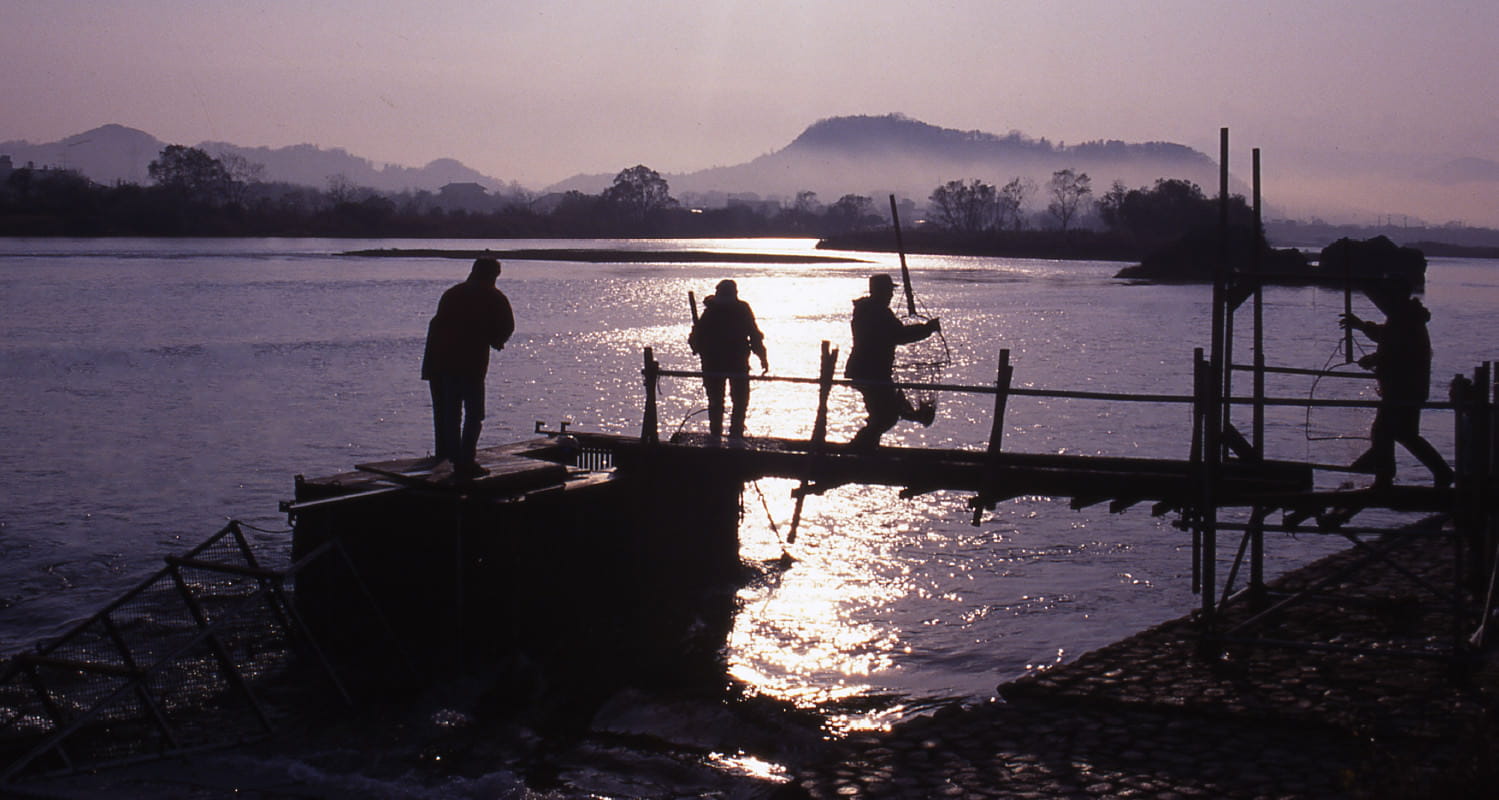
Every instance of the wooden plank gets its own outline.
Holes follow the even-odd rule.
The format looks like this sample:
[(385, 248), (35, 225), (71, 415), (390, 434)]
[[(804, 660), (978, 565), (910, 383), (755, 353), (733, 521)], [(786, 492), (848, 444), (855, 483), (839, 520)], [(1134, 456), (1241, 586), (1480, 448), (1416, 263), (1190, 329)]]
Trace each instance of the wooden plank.
[(488, 493), (520, 492), (539, 487), (562, 483), (568, 476), (568, 467), (557, 463), (501, 453), (481, 452), (478, 456), (478, 463), (490, 472), (486, 475), (470, 480), (456, 478), (446, 461), (435, 469), (428, 459), (405, 459), (356, 465), (356, 469), (409, 487), (444, 490), (481, 490)]

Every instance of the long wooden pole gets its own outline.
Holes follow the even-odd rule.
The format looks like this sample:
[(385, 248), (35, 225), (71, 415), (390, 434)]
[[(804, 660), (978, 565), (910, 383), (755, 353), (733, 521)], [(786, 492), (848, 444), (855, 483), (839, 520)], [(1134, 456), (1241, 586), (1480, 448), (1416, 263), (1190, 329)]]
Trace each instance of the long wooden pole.
[(893, 226), (895, 232), (902, 279), (909, 316), (916, 316), (917, 312), (914, 297), (913, 289), (905, 254), (895, 195), (891, 194), (889, 198)]
[[(1266, 459), (1265, 424), (1265, 372), (1262, 261), (1262, 235), (1261, 154), (1260, 148), (1252, 148), (1253, 223), (1251, 261), (1254, 277), (1253, 336), (1254, 363), (1253, 390), (1254, 395), (1252, 442), (1255, 454), (1262, 461)], [(1250, 591), (1252, 605), (1257, 609), (1263, 608), (1265, 595), (1264, 578), (1264, 522), (1269, 512), (1268, 508), (1256, 506), (1251, 517)]]

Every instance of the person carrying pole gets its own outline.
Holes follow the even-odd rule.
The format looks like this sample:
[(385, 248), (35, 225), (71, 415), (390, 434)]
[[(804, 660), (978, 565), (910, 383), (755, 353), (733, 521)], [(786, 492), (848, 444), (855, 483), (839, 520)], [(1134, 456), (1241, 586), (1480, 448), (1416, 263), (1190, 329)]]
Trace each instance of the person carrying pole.
[(751, 306), (737, 297), (737, 283), (726, 278), (717, 284), (715, 294), (704, 298), (702, 315), (695, 320), (689, 339), (689, 346), (700, 356), (708, 404), (711, 436), (716, 440), (722, 436), (725, 405), (725, 385), (728, 384), (733, 404), (729, 432), (730, 439), (742, 439), (745, 431), (745, 422), (750, 392), (749, 357), (752, 353), (758, 357), (763, 372), (768, 372), (768, 360), (763, 335), (758, 326)]
[(916, 408), (894, 384), (893, 375), (896, 347), (922, 340), (940, 331), (940, 321), (934, 318), (921, 323), (903, 324), (889, 307), (894, 294), (894, 280), (887, 274), (874, 274), (869, 279), (869, 295), (855, 300), (851, 321), (852, 347), (845, 371), (847, 379), (864, 382), (857, 387), (863, 397), (868, 419), (849, 443), (851, 448), (868, 450), (876, 448), (882, 435), (903, 418), (929, 426), (935, 418), (935, 405), (926, 401)]

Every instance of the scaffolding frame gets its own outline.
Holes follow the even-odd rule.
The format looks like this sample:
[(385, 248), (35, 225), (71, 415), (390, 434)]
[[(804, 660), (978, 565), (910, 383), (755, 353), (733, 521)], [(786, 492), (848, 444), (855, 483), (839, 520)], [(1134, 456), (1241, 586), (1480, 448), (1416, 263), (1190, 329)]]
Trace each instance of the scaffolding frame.
[(345, 676), (305, 622), (289, 594), (290, 585), (305, 567), (331, 560), (360, 578), (338, 540), (329, 541), (279, 571), (262, 566), (238, 521), (233, 521), (184, 555), (166, 555), (164, 567), (58, 637), (9, 659), (0, 669), (0, 750), (8, 762), (0, 774), (0, 787), (21, 778), (127, 764), (257, 741), (276, 733), (277, 713), (266, 692), (308, 660), (345, 705), (354, 703)]
[[(1247, 522), (1231, 523), (1219, 518), (1224, 506), (1219, 497), (1223, 467), (1234, 462), (1252, 462), (1263, 458), (1266, 407), (1286, 402), (1266, 398), (1265, 376), (1276, 372), (1326, 376), (1340, 373), (1267, 366), (1264, 345), (1260, 150), (1252, 149), (1253, 229), (1248, 272), (1234, 269), (1229, 258), (1229, 129), (1220, 130), (1219, 253), (1213, 272), (1211, 352), (1197, 355), (1193, 445), (1193, 459), (1201, 464), (1201, 502), (1184, 518), (1193, 535), (1194, 591), (1199, 594), (1204, 653), (1214, 657), (1230, 646), (1281, 646), (1376, 655), (1442, 659), (1462, 669), (1486, 646), (1499, 592), (1499, 519), (1495, 512), (1498, 391), (1491, 361), (1475, 367), (1471, 379), (1460, 376), (1453, 382), (1450, 403), (1426, 403), (1422, 408), (1454, 411), (1456, 487), (1422, 492), (1404, 487), (1271, 498), (1250, 507)], [(1372, 646), (1276, 637), (1273, 630), (1283, 610), (1321, 599), (1347, 604), (1362, 600), (1329, 591), (1340, 578), (1378, 566), (1405, 583), (1404, 589), (1425, 595), (1424, 609), (1447, 615), (1450, 626), (1446, 646), (1435, 646), (1429, 637)], [(1329, 575), (1296, 592), (1273, 594), (1264, 582), (1264, 536), (1272, 532), (1340, 535), (1352, 543), (1356, 556)], [(1398, 528), (1351, 528), (1335, 511), (1314, 529), (1299, 528), (1302, 521), (1352, 501), (1355, 512), (1369, 508), (1428, 512), (1435, 515), (1415, 525)], [(1389, 556), (1418, 539), (1425, 546), (1450, 546), (1450, 572), (1444, 575), (1417, 574)], [(1233, 357), (1235, 312), (1251, 298), (1253, 364), (1236, 364)], [(1240, 532), (1221, 592), (1216, 583), (1221, 569), (1219, 532)], [(1233, 425), (1232, 409), (1248, 405), (1251, 410), (1251, 436), (1246, 438)], [(1233, 374), (1242, 371), (1253, 375), (1249, 397), (1233, 395)], [(1378, 407), (1368, 401), (1319, 401), (1309, 398), (1299, 403), (1308, 406)], [(1345, 262), (1344, 312), (1351, 313), (1351, 275)], [(1275, 510), (1285, 510), (1285, 523), (1278, 526), (1266, 522)], [(1238, 574), (1248, 566), (1246, 587), (1235, 591)], [(1352, 359), (1351, 330), (1343, 343)]]

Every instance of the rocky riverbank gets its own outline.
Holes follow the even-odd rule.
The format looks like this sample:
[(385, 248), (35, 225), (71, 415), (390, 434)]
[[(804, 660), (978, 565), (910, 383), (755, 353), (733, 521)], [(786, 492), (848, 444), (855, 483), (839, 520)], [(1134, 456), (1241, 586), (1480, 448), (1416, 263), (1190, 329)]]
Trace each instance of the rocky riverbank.
[[(1421, 798), (1490, 797), (1499, 776), (1494, 720), (1499, 707), (1499, 669), (1487, 661), (1470, 665), (1459, 680), (1446, 660), (1257, 646), (1231, 650), (1217, 659), (1198, 655), (1198, 629), (1190, 618), (1169, 622), (1067, 663), (999, 687), (997, 700), (981, 706), (951, 709), (880, 734), (857, 735), (838, 744), (826, 758), (798, 771), (786, 795), (819, 798), (897, 797), (1012, 798)], [(1450, 615), (1421, 607), (1417, 575), (1439, 588), (1452, 586), (1452, 549), (1435, 538), (1416, 538), (1392, 558), (1333, 581), (1339, 598), (1287, 609), (1275, 636), (1317, 638), (1333, 644), (1355, 641), (1375, 649), (1420, 646), (1433, 652), (1451, 644)], [(1338, 572), (1358, 555), (1348, 550), (1277, 580), (1274, 588), (1293, 591)]]

